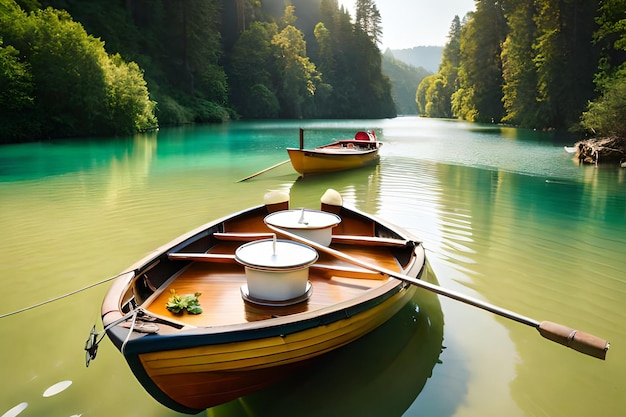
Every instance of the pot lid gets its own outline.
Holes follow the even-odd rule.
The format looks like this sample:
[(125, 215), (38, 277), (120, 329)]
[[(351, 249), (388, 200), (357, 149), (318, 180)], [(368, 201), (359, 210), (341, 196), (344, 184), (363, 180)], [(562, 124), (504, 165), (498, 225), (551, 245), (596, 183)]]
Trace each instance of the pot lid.
[(318, 254), (316, 250), (306, 245), (294, 241), (278, 239), (265, 239), (247, 243), (239, 247), (235, 253), (235, 259), (240, 263), (246, 266), (261, 268), (286, 270), (310, 265), (318, 259)]
[(341, 222), (341, 218), (335, 214), (322, 211), (305, 209), (278, 211), (265, 217), (265, 223), (279, 228), (292, 229), (318, 229), (331, 228), (336, 226)]

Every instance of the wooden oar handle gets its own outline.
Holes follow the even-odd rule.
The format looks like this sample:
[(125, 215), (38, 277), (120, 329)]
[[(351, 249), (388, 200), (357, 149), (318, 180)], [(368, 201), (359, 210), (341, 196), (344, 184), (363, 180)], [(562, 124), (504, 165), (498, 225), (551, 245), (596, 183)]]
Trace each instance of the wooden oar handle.
[(604, 360), (607, 352), (610, 346), (609, 342), (600, 338), (568, 327), (563, 325), (547, 321), (543, 321), (539, 325), (537, 329), (542, 336), (548, 339), (588, 355)]

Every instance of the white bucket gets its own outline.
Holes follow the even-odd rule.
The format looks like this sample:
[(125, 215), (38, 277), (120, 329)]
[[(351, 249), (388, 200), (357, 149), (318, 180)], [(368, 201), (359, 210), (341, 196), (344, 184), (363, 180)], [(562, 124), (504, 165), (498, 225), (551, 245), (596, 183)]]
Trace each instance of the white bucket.
[(297, 235), (325, 246), (329, 246), (332, 239), (332, 229), (341, 222), (341, 218), (337, 214), (315, 210), (301, 209), (299, 210), (287, 210), (275, 212), (265, 217), (264, 222), (270, 225)]
[(307, 290), (309, 266), (317, 261), (319, 254), (312, 248), (294, 241), (284, 240), (267, 239), (247, 243), (239, 247), (235, 253), (236, 260), (245, 267), (246, 278), (249, 296), (256, 299), (271, 301), (284, 301), (303, 296)]

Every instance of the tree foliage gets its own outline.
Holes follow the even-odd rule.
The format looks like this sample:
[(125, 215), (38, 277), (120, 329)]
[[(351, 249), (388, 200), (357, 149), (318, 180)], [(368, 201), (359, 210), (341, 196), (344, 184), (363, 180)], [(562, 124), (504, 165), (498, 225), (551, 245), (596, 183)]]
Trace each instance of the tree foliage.
[[(507, 29), (501, 2), (497, 0), (483, 0), (477, 3), (477, 8), (471, 20), (463, 27), (461, 37), (461, 62), (460, 67), (463, 71), (459, 73), (459, 88), (472, 92), (471, 105), (469, 106), (458, 103), (456, 116), (479, 122), (499, 122), (503, 116), (502, 93), (502, 83), (501, 46), (507, 34)], [(472, 118), (467, 117), (472, 114)]]
[[(595, 133), (614, 134), (621, 131), (616, 120), (626, 119), (621, 100), (626, 70), (626, 3), (621, 0), (476, 0), (476, 11), (467, 15), (461, 23), (458, 50), (452, 42), (457, 24), (455, 17), (438, 74), (423, 80), (415, 94), (421, 114), (433, 117), (448, 117), (445, 106), (441, 106), (441, 101), (450, 98), (452, 115), (466, 120), (485, 122), (503, 122), (525, 127), (567, 129), (576, 126), (581, 116), (583, 128)], [(455, 86), (450, 88), (456, 74)]]
[(626, 99), (626, 2), (615, 0), (601, 0), (597, 20), (598, 27), (594, 35), (595, 44), (600, 47), (600, 64), (595, 80), (600, 97), (594, 101), (589, 103), (588, 107), (581, 117), (581, 126), (595, 135), (604, 136), (614, 136), (626, 140)]
[(576, 123), (587, 101), (593, 96), (593, 73), (597, 65), (595, 50), (591, 46), (594, 22), (593, 17), (597, 8), (597, 0), (539, 0), (537, 4), (537, 14), (535, 18), (538, 33), (533, 46), (536, 54), (534, 60), (537, 73), (537, 86), (540, 121), (542, 125), (557, 128), (567, 128)]
[(233, 117), (263, 118), (290, 117), (378, 118), (396, 116), (390, 81), (382, 73), (382, 55), (377, 45), (382, 37), (381, 17), (374, 0), (359, 0), (358, 15), (353, 18), (336, 0), (239, 0), (232, 2), (217, 2), (213, 0), (127, 0), (121, 3), (103, 0), (0, 0), (0, 66), (3, 70), (0, 80), (0, 118), (11, 122), (0, 126), (0, 137), (11, 141), (68, 136), (124, 134), (156, 126), (156, 116), (160, 125), (220, 121)]
[(374, 1), (372, 0), (356, 0), (356, 8), (355, 13), (356, 29), (363, 32), (365, 34), (371, 39), (374, 44), (380, 43), (382, 36), (382, 19), (379, 11)]
[(521, 0), (512, 3), (505, 15), (511, 29), (503, 45), (502, 53), (503, 81), (503, 100), (505, 115), (501, 121), (525, 127), (533, 127), (539, 118), (539, 104), (537, 72), (534, 64), (535, 54), (533, 44), (537, 34), (537, 28), (534, 18), (536, 14), (535, 0)]
[[(126, 134), (156, 126), (153, 110), (154, 104), (150, 99), (141, 72), (136, 64), (126, 63), (118, 56), (110, 56), (105, 52), (103, 42), (87, 34), (79, 23), (74, 21), (67, 12), (47, 8), (27, 14), (20, 9), (12, 7), (10, 13), (2, 14), (0, 34), (5, 44), (4, 65), (9, 72), (7, 78), (11, 80), (12, 96), (20, 99), (12, 103), (4, 100), (5, 106), (18, 110), (15, 121), (10, 123), (5, 138), (16, 140), (30, 140), (39, 138), (89, 135), (96, 134)], [(26, 125), (30, 127), (20, 132), (15, 128)], [(8, 11), (7, 2), (3, 0), (4, 11)]]
[(607, 82), (605, 91), (602, 96), (595, 101), (590, 103), (586, 112), (583, 113), (581, 120), (581, 125), (595, 135), (602, 136), (617, 137), (622, 139), (626, 139), (626, 125), (624, 122), (626, 114), (626, 77), (622, 76), (620, 77), (615, 77), (611, 82)]
[(275, 55), (272, 40), (278, 33), (278, 27), (275, 23), (259, 22), (253, 22), (239, 37), (232, 51), (230, 63), (231, 90), (233, 103), (238, 109), (240, 113), (250, 118), (272, 118), (278, 116), (280, 108), (275, 91), (274, 80), (278, 78), (273, 64)]
[(19, 52), (12, 46), (3, 47), (0, 39), (0, 109), (0, 138), (6, 138), (11, 141), (18, 141), (24, 138), (31, 137), (37, 134), (39, 127), (34, 118), (34, 86), (32, 80), (32, 74), (28, 63), (20, 61)]
[[(374, 0), (357, 0), (354, 18), (335, 0), (238, 0), (232, 3), (209, 0), (127, 0), (119, 3), (106, 0), (0, 0), (0, 138), (12, 141), (64, 136), (123, 134), (156, 126), (156, 115), (161, 125), (225, 120), (230, 117), (264, 118), (289, 117), (383, 118), (397, 115), (390, 79), (383, 75), (382, 54), (378, 47), (382, 34), (382, 18)], [(624, 0), (476, 0), (476, 11), (461, 19), (453, 18), (438, 74), (424, 78), (413, 90), (419, 114), (435, 117), (456, 117), (479, 122), (503, 122), (527, 127), (565, 129), (579, 123), (588, 131), (605, 134), (623, 134), (609, 119), (624, 120), (621, 100), (626, 70), (626, 8)]]
[(418, 114), (429, 117), (441, 117), (448, 118), (453, 116), (451, 98), (455, 91), (459, 90), (459, 69), (461, 62), (461, 30), (462, 28), (459, 16), (455, 16), (452, 22), (448, 35), (448, 41), (443, 51), (442, 58), (438, 74), (433, 75), (429, 77), (425, 77), (418, 86), (415, 99), (418, 107)]
[(309, 99), (313, 97), (320, 77), (315, 66), (306, 55), (306, 44), (303, 33), (294, 26), (293, 7), (288, 5), (285, 10), (285, 16), (283, 20), (285, 27), (273, 37), (271, 43), (276, 47), (275, 52), (277, 71), (280, 79), (279, 90), (279, 100), (285, 116), (289, 118), (302, 118), (305, 111), (303, 107)]

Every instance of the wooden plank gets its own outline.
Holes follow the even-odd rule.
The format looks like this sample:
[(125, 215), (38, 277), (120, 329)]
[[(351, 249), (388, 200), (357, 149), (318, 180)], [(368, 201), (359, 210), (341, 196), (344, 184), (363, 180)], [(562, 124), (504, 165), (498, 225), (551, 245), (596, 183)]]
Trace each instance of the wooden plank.
[[(340, 244), (362, 245), (375, 246), (386, 246), (403, 247), (410, 243), (409, 241), (400, 239), (386, 238), (372, 236), (354, 235), (332, 234), (332, 242)], [(227, 241), (251, 241), (271, 238), (275, 235), (271, 233), (214, 233), (213, 236), (217, 239)]]
[(403, 247), (410, 243), (409, 241), (398, 239), (367, 236), (353, 235), (332, 235), (332, 243), (354, 245), (382, 246)]
[[(366, 279), (387, 279), (386, 276), (377, 272), (357, 267), (336, 265), (317, 263), (310, 266), (324, 276), (331, 277), (359, 278)], [(235, 256), (228, 254), (200, 253), (171, 253), (167, 256), (172, 260), (178, 260), (214, 263), (232, 263), (236, 262)]]
[(230, 241), (249, 241), (260, 240), (264, 239), (273, 238), (274, 234), (272, 233), (236, 233), (232, 232), (228, 233), (220, 233), (218, 232), (213, 234), (214, 237), (219, 240)]
[(212, 262), (231, 263), (235, 261), (235, 256), (228, 254), (220, 254), (198, 253), (170, 253), (167, 257), (171, 260), (186, 260), (206, 262)]

